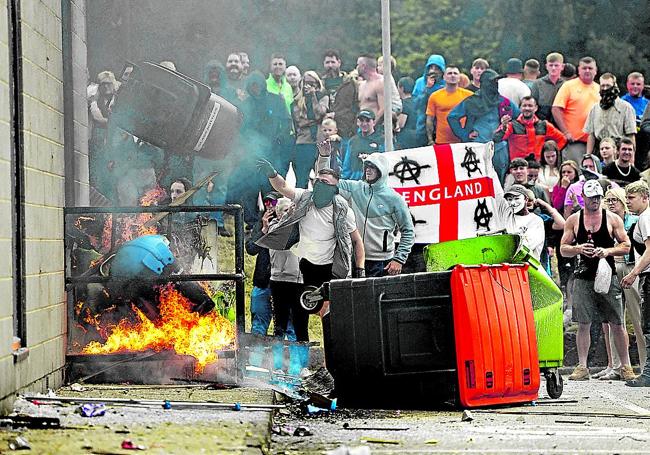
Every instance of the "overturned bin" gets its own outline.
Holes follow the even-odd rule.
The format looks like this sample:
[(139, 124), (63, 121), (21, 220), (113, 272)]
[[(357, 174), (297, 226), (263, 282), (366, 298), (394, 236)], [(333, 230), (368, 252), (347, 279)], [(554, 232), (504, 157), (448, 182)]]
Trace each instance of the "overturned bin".
[(551, 278), (545, 272), (538, 261), (531, 256), (518, 235), (501, 234), (451, 241), (428, 245), (424, 250), (424, 254), (427, 270), (431, 272), (448, 270), (459, 264), (471, 265), (509, 263), (528, 264), (528, 271), (538, 346), (539, 366), (546, 379), (547, 393), (553, 398), (559, 398), (563, 390), (563, 381), (557, 369), (563, 365), (563, 297), (562, 292)]
[(424, 273), (360, 280), (335, 280), (330, 283), (330, 313), (323, 319), (326, 363), (335, 381), (336, 392), (342, 404), (369, 407), (409, 407), (421, 408), (438, 406), (443, 402), (459, 403), (466, 407), (525, 402), (536, 400), (539, 386), (539, 371), (535, 330), (526, 266), (505, 264), (492, 266), (456, 266), (453, 271)]
[(137, 137), (162, 149), (181, 154), (196, 154), (209, 159), (222, 159), (228, 154), (232, 141), (237, 135), (242, 119), (242, 114), (235, 106), (223, 98), (211, 92), (209, 87), (182, 74), (150, 62), (127, 65), (122, 76), (123, 81), (117, 93), (110, 120), (113, 124)]

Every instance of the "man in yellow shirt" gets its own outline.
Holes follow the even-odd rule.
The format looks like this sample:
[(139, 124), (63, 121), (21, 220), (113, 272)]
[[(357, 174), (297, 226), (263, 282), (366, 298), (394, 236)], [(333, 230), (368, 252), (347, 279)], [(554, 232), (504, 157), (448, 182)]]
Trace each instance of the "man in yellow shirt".
[(578, 78), (567, 81), (560, 88), (553, 102), (552, 113), (558, 128), (566, 136), (568, 143), (563, 152), (563, 161), (570, 159), (579, 163), (586, 151), (588, 135), (583, 129), (588, 115), (593, 106), (600, 101), (599, 84), (594, 81), (597, 71), (596, 61), (590, 57), (584, 57), (579, 60), (578, 71)]
[(426, 126), (428, 141), (429, 144), (440, 144), (457, 143), (461, 140), (454, 135), (447, 121), (447, 117), (450, 111), (463, 100), (473, 94), (469, 90), (459, 87), (460, 76), (460, 72), (458, 68), (454, 66), (447, 66), (444, 75), (445, 86), (431, 94), (427, 104), (426, 117)]

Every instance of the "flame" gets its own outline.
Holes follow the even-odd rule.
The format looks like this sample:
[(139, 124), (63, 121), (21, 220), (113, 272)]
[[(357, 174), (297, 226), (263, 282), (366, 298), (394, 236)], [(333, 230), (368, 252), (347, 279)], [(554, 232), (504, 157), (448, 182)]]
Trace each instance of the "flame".
[(176, 290), (172, 284), (160, 287), (159, 309), (161, 318), (154, 322), (147, 318), (141, 310), (134, 306), (132, 307), (138, 322), (133, 322), (123, 319), (111, 330), (105, 343), (91, 342), (82, 350), (85, 354), (105, 354), (118, 352), (156, 350), (174, 350), (177, 354), (190, 355), (197, 359), (196, 372), (201, 373), (206, 365), (217, 360), (217, 351), (231, 345), (236, 337), (233, 324), (216, 312), (203, 315), (190, 311), (191, 302)]

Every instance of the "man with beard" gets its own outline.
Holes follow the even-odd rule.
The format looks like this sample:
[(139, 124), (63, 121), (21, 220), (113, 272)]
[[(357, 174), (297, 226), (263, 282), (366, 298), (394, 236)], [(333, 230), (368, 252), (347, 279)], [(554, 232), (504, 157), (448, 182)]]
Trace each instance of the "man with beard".
[(541, 120), (535, 115), (537, 111), (537, 104), (535, 100), (532, 96), (527, 96), (522, 99), (520, 106), (521, 113), (514, 121), (508, 116), (501, 117), (501, 124), (494, 134), (493, 138), (494, 142), (499, 142), (504, 140), (508, 141), (509, 154), (511, 159), (518, 158), (526, 158), (532, 154), (537, 162), (541, 159), (541, 151), (546, 140), (554, 140), (558, 145), (559, 151), (566, 145), (566, 139), (564, 135), (551, 124), (545, 120)]
[(561, 73), (564, 68), (564, 62), (563, 55), (553, 51), (546, 56), (546, 66), (547, 74), (543, 77), (534, 81), (531, 88), (531, 94), (535, 99), (539, 107), (537, 115), (541, 120), (546, 120), (554, 122), (551, 110), (554, 99), (564, 81), (561, 77)]
[(227, 85), (230, 89), (236, 93), (238, 99), (243, 102), (247, 95), (244, 86), (244, 79), (243, 68), (241, 63), (241, 59), (238, 53), (233, 52), (229, 54), (226, 63)]
[(370, 111), (375, 113), (375, 124), (383, 122), (384, 108), (383, 77), (377, 71), (377, 60), (371, 56), (366, 54), (361, 56), (357, 60), (357, 70), (359, 77), (363, 80), (359, 86), (359, 107), (360, 111)]
[[(624, 315), (621, 289), (616, 278), (614, 256), (623, 256), (629, 252), (630, 242), (620, 217), (602, 208), (601, 204), (604, 191), (598, 180), (588, 180), (583, 187), (584, 208), (567, 219), (561, 241), (560, 253), (565, 257), (577, 257), (573, 298), (573, 320), (579, 324), (576, 339), (579, 363), (569, 377), (570, 380), (588, 380), (590, 376), (587, 362), (591, 340), (590, 331), (591, 325), (609, 321), (611, 331), (614, 336), (614, 344), (622, 364), (620, 374), (623, 379), (630, 380), (636, 378), (630, 364), (625, 335)], [(607, 293), (597, 293), (594, 289), (600, 259), (605, 259), (612, 272), (611, 282)]]
[(266, 81), (267, 86), (266, 87), (269, 93), (281, 95), (285, 102), (288, 113), (291, 115), (291, 107), (293, 100), (293, 90), (286, 79), (285, 75), (286, 65), (286, 58), (280, 54), (273, 54), (270, 63), (270, 73)]
[[(259, 171), (265, 175), (274, 189), (293, 201), (294, 208), (290, 215), (286, 215), (263, 236), (256, 242), (259, 246), (274, 250), (290, 250), (300, 259), (299, 266), (305, 285), (318, 287), (332, 279), (344, 279), (349, 276), (351, 262), (353, 264), (352, 277), (365, 277), (363, 242), (356, 226), (354, 214), (343, 197), (337, 193), (338, 174), (330, 169), (321, 169), (318, 173), (312, 190), (290, 187), (268, 161), (262, 159), (257, 162)], [(308, 313), (298, 306), (294, 306), (295, 311), (292, 315), (297, 341), (309, 341), (308, 328)], [(308, 356), (308, 347), (303, 346), (297, 353), (301, 363), (297, 371), (307, 366)]]
[[(482, 73), (480, 81), (481, 87), (478, 91), (464, 100), (449, 113), (447, 120), (454, 134), (463, 142), (476, 142), (485, 143), (492, 140), (494, 132), (498, 127), (503, 117), (517, 118), (519, 111), (518, 107), (509, 100), (498, 93), (498, 80), (499, 76), (494, 70), (488, 69)], [(504, 183), (509, 161), (507, 141), (496, 143), (492, 162), (502, 184)], [(462, 118), (466, 120), (464, 126), (460, 123)]]
[(641, 177), (640, 172), (634, 165), (635, 153), (635, 146), (632, 140), (628, 138), (624, 138), (620, 140), (618, 151), (618, 158), (613, 162), (605, 166), (603, 170), (604, 175), (622, 187), (625, 187), (627, 184), (638, 181)]
[(610, 73), (604, 73), (600, 78), (599, 82), (600, 94), (600, 102), (592, 107), (588, 115), (584, 128), (584, 132), (588, 134), (586, 150), (588, 154), (592, 153), (598, 146), (601, 139), (606, 137), (610, 137), (616, 140), (626, 137), (634, 141), (636, 129), (635, 111), (631, 104), (619, 98), (618, 96), (620, 92), (616, 82), (616, 77)]
[(567, 81), (560, 87), (552, 105), (552, 114), (559, 130), (563, 132), (567, 139), (568, 143), (563, 152), (562, 161), (571, 160), (579, 163), (586, 150), (586, 144), (589, 135), (582, 130), (591, 108), (600, 101), (599, 86), (594, 80), (597, 70), (596, 61), (590, 57), (584, 57), (579, 61), (578, 70), (578, 78)]
[(342, 139), (342, 146), (346, 145), (350, 137), (354, 135), (356, 131), (355, 117), (359, 109), (358, 87), (356, 79), (345, 73), (340, 70), (342, 62), (338, 51), (333, 49), (329, 49), (324, 52), (323, 60), (324, 72), (321, 77), (325, 87), (325, 91), (329, 98), (329, 107), (327, 116), (332, 117), (336, 120), (339, 134)]

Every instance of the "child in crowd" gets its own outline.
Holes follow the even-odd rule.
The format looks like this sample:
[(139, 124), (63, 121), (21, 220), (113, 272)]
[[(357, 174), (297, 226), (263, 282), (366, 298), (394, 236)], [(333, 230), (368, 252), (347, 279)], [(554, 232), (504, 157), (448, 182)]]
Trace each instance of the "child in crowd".
[(338, 134), (338, 130), (336, 121), (333, 118), (327, 117), (321, 123), (321, 137), (319, 138), (319, 142), (329, 139), (331, 144), (332, 152), (330, 156), (330, 162), (329, 167), (334, 170), (340, 173), (341, 166), (344, 158), (341, 154), (342, 147), (341, 146), (341, 138)]

